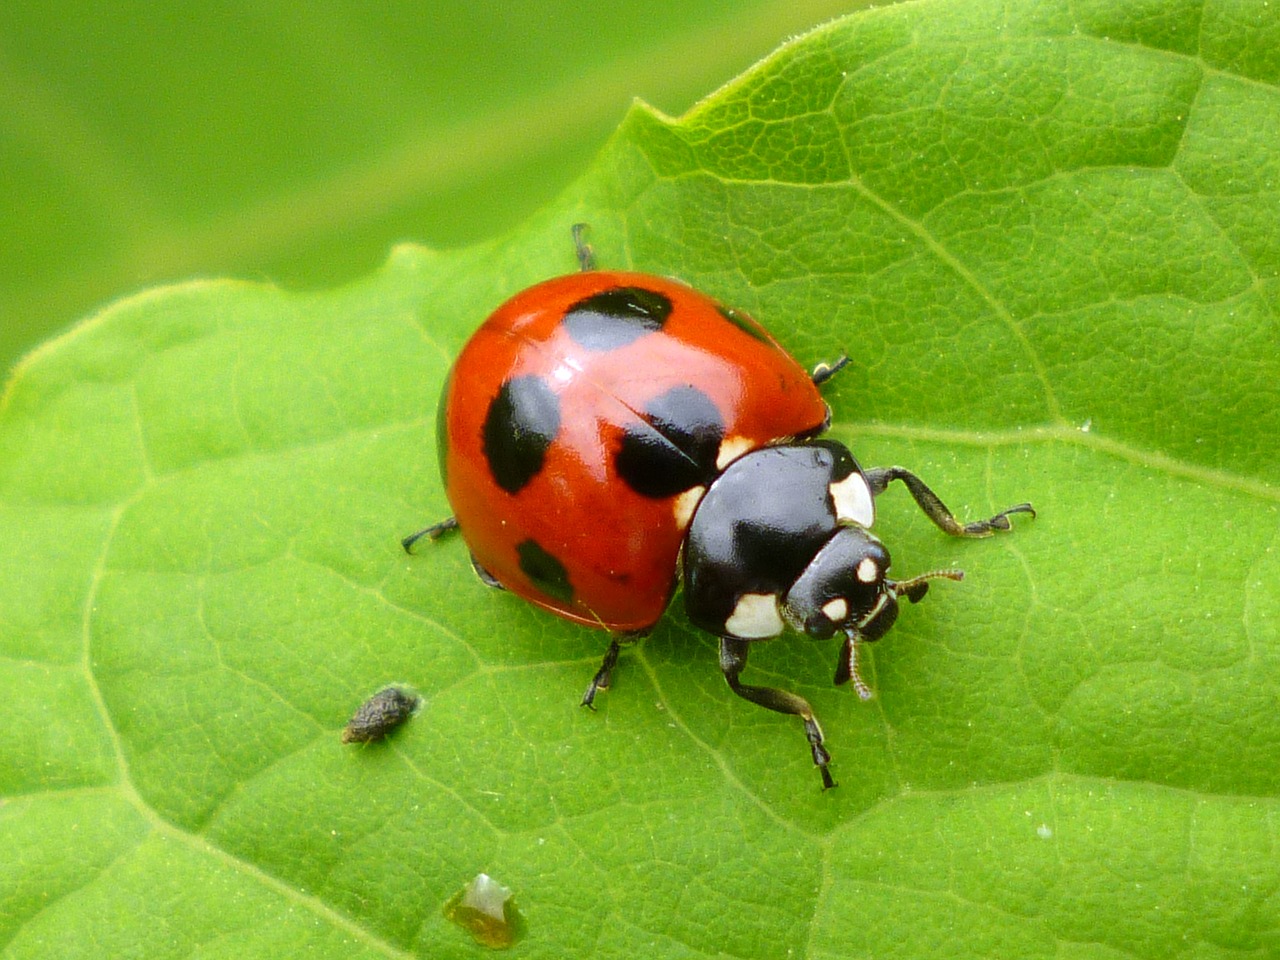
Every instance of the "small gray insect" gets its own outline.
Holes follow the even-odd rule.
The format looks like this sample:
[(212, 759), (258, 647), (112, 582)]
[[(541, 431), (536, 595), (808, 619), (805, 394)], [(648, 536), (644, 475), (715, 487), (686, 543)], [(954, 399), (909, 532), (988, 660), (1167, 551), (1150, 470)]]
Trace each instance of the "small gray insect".
[(341, 739), (343, 743), (379, 741), (407, 720), (420, 703), (420, 698), (414, 694), (398, 687), (388, 686), (372, 696), (360, 705), (343, 731)]

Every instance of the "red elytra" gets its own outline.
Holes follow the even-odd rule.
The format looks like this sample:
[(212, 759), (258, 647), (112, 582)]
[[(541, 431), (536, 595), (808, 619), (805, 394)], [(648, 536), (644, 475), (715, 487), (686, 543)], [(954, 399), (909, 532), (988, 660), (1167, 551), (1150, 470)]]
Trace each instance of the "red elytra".
[(821, 431), (830, 414), (811, 377), (758, 323), (678, 281), (634, 272), (591, 271), (555, 278), (522, 291), (498, 308), (468, 342), (452, 368), (440, 407), (439, 449), (447, 496), (476, 564), (516, 595), (570, 620), (619, 632), (644, 630), (659, 620), (672, 595), (681, 544), (695, 500), (728, 458), (782, 439)]

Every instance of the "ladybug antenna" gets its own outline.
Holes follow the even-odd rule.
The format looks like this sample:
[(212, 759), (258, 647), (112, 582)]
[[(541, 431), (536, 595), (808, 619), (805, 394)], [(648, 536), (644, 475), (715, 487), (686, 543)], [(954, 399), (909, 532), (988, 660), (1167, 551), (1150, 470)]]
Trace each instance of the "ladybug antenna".
[(965, 577), (962, 570), (933, 570), (904, 581), (887, 581), (886, 585), (891, 593), (895, 596), (906, 596), (912, 603), (916, 603), (926, 595), (928, 588), (928, 581), (934, 579), (946, 579), (954, 581), (961, 581)]

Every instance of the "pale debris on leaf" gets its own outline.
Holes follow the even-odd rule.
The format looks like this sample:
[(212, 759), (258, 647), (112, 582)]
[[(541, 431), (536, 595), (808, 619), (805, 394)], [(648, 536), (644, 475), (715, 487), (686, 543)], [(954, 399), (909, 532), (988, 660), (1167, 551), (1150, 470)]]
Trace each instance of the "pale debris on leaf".
[(477, 942), (490, 947), (499, 948), (510, 947), (515, 941), (523, 921), (513, 902), (511, 890), (482, 871), (444, 906), (445, 917), (468, 931)]

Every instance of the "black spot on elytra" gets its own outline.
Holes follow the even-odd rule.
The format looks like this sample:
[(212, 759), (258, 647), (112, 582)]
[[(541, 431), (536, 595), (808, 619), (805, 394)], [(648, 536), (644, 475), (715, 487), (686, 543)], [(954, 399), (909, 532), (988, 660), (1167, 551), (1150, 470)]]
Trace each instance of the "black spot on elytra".
[(724, 425), (718, 408), (705, 393), (692, 386), (679, 386), (671, 389), (651, 400), (642, 412), (644, 423), (636, 423), (625, 432), (614, 462), (620, 476), (636, 492), (652, 498), (665, 498), (711, 481), (717, 473), (716, 460), (724, 434)]
[(767, 332), (750, 316), (733, 308), (717, 304), (718, 311), (722, 317), (747, 334), (760, 341), (772, 345)]
[(549, 596), (567, 603), (572, 600), (574, 592), (564, 565), (534, 540), (528, 539), (517, 546), (520, 569), (541, 591)]
[(572, 339), (586, 349), (601, 352), (618, 348), (629, 344), (645, 334), (661, 330), (672, 310), (671, 300), (661, 293), (640, 287), (620, 287), (594, 294), (574, 304), (565, 314), (562, 323)]
[(559, 400), (545, 381), (535, 375), (525, 375), (505, 382), (489, 407), (483, 426), (483, 449), (493, 476), (500, 487), (511, 494), (517, 493), (535, 477), (542, 467), (546, 452), (558, 432), (560, 424)]

